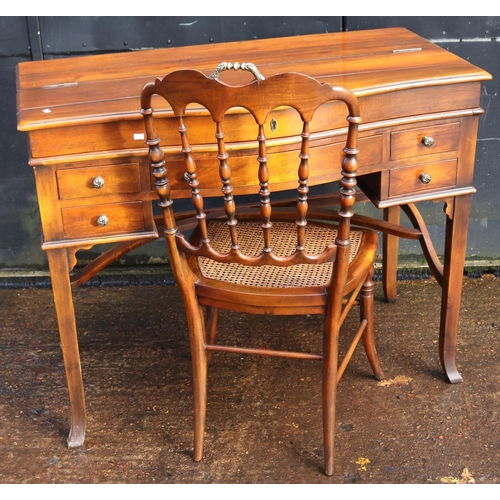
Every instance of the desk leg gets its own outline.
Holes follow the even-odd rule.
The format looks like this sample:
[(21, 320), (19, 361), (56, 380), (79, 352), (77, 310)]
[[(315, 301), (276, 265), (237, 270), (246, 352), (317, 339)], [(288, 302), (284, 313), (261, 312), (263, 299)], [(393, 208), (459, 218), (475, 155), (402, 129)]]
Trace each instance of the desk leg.
[[(398, 261), (399, 237), (383, 233), (383, 259), (382, 263), (383, 283), (384, 298), (389, 302), (394, 302), (398, 300), (397, 291), (397, 271)], [(385, 221), (390, 222), (396, 225), (400, 223), (400, 207), (398, 206), (385, 208), (383, 212)]]
[(47, 251), (54, 299), (61, 342), (62, 350), (68, 385), (72, 416), (70, 432), (67, 441), (68, 447), (72, 448), (82, 446), (84, 441), (86, 420), (84, 395), (77, 336), (73, 301), (69, 275), (68, 258), (66, 249), (54, 249)]
[(443, 272), (441, 317), (439, 344), (439, 351), (442, 366), (450, 382), (455, 383), (462, 382), (462, 378), (457, 369), (455, 361), (456, 345), (464, 266), (466, 250), (468, 223), (470, 211), (470, 195), (454, 197), (451, 215), (447, 214), (446, 224), (445, 249)]

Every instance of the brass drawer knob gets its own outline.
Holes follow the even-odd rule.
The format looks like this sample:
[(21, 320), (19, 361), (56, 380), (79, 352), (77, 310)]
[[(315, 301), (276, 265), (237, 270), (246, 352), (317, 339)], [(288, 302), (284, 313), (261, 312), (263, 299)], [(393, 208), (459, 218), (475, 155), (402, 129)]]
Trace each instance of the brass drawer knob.
[(424, 184), (429, 184), (431, 181), (432, 180), (430, 175), (427, 173), (421, 173), (419, 177), (420, 181)]
[(424, 138), (423, 136), (422, 142), (424, 146), (429, 148), (433, 146), (434, 142), (434, 140), (433, 138), (429, 136), (425, 136)]
[(107, 226), (109, 222), (109, 220), (107, 216), (103, 214), (101, 214), (97, 219), (97, 224), (102, 227)]
[(99, 189), (103, 187), (105, 183), (103, 178), (99, 176), (97, 176), (93, 179), (92, 183), (94, 187), (94, 188)]

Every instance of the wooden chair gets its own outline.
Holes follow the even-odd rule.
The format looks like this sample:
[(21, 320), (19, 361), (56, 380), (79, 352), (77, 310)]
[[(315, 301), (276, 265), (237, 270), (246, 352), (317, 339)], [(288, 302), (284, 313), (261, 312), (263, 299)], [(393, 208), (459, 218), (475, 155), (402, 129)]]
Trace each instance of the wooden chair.
[[(322, 387), (325, 469), (327, 475), (333, 474), (335, 409), (337, 385), (358, 342), (361, 338), (376, 379), (383, 378), (375, 347), (373, 320), (373, 273), (378, 235), (371, 230), (351, 229), (356, 180), (359, 112), (357, 99), (349, 90), (318, 81), (298, 73), (281, 74), (264, 79), (253, 64), (224, 63), (210, 77), (196, 70), (178, 70), (145, 86), (141, 98), (150, 161), (165, 225), (164, 231), (172, 270), (184, 301), (189, 328), (194, 386), (194, 461), (202, 459), (207, 397), (207, 363), (210, 351), (269, 355), (322, 361)], [(219, 309), (258, 314), (286, 315), (319, 314), (324, 315), (323, 350), (317, 354), (221, 345), (214, 343)], [(320, 105), (333, 125), (343, 120), (344, 128), (332, 149), (316, 148), (311, 142), (310, 122)], [(161, 121), (151, 107), (156, 95), (165, 99), (173, 111), (180, 136), (180, 151), (165, 154), (155, 129), (166, 132), (167, 121), (174, 121), (163, 112)], [(265, 135), (276, 109), (280, 112), (293, 112), (300, 126), (294, 136), (299, 147), (291, 147), (290, 136), (267, 140)], [(339, 329), (353, 304), (360, 304), (360, 325), (342, 362), (338, 358)], [(309, 205), (309, 187), (340, 180), (339, 196), (330, 195), (332, 204), (339, 200), (338, 212)], [(219, 79), (220, 72), (229, 68), (250, 70), (255, 79), (243, 85), (228, 85)], [(232, 130), (235, 114), (245, 118), (245, 134), (252, 121), (255, 140), (237, 140), (226, 144), (225, 136), (238, 137), (242, 130)], [(192, 197), (194, 216), (177, 215), (174, 199)], [(215, 129), (215, 146), (207, 145), (202, 130), (209, 122)], [(294, 206), (279, 200), (279, 193), (296, 187)], [(220, 208), (205, 209), (204, 205), (222, 192)], [(318, 161), (312, 161), (317, 149), (324, 156)], [(243, 197), (252, 194), (257, 196), (257, 203)], [(199, 104), (207, 111), (202, 114)]]

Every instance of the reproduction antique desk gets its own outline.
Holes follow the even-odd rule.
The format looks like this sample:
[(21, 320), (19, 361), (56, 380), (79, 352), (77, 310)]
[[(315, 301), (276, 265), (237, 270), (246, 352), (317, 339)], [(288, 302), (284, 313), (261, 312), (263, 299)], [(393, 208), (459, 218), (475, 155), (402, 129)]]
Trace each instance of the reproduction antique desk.
[[(301, 36), (19, 63), (17, 77), (18, 92), (17, 99), (18, 129), (29, 133), (30, 163), (34, 170), (43, 232), (42, 248), (47, 252), (72, 411), (72, 424), (68, 439), (69, 447), (82, 446), (85, 432), (85, 404), (72, 293), (72, 289), (128, 251), (159, 237), (152, 206), (157, 197), (149, 169), (139, 97), (143, 85), (176, 69), (190, 67), (210, 74), (221, 61), (254, 63), (264, 76), (293, 70), (351, 89), (360, 100), (361, 114), (358, 184), (368, 198), (383, 211), (385, 222), (397, 224), (402, 207), (417, 230), (429, 266), (442, 288), (442, 302), (439, 345), (441, 363), (450, 382), (462, 381), (455, 364), (456, 341), (471, 194), (476, 192), (472, 184), (478, 119), (483, 111), (480, 107), (481, 81), (492, 78), (488, 73), (401, 27), (375, 30)], [(413, 203), (428, 200), (443, 201), (446, 218), (444, 264), (439, 263), (423, 219)], [(398, 238), (394, 233), (384, 235), (384, 288), (387, 299), (395, 299)], [(89, 265), (75, 273), (76, 251), (106, 242), (115, 244)], [(321, 119), (312, 135), (326, 154), (340, 142), (339, 134), (324, 134)], [(274, 129), (267, 131), (270, 141), (286, 128), (286, 110), (277, 110)], [(176, 136), (161, 131), (165, 149), (177, 150)], [(245, 136), (243, 111), (233, 117), (243, 140), (255, 140)], [(249, 75), (231, 71), (224, 79), (235, 84)], [(289, 138), (299, 151), (300, 137)], [(167, 121), (172, 114), (166, 109), (159, 110)]]

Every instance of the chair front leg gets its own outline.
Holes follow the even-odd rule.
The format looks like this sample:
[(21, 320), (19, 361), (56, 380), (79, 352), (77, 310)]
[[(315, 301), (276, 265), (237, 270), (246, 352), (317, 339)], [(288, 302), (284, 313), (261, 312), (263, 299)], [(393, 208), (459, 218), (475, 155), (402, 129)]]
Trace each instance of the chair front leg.
[(324, 344), (323, 352), (322, 387), (323, 429), (325, 475), (332, 476), (334, 469), (334, 444), (337, 388), (338, 354), (339, 322), (336, 322), (332, 325), (329, 321), (325, 321)]
[(207, 394), (207, 354), (205, 340), (205, 329), (203, 311), (201, 307), (194, 296), (185, 301), (186, 312), (189, 328), (191, 355), (194, 398), (194, 461), (201, 461), (203, 453), (206, 416)]

